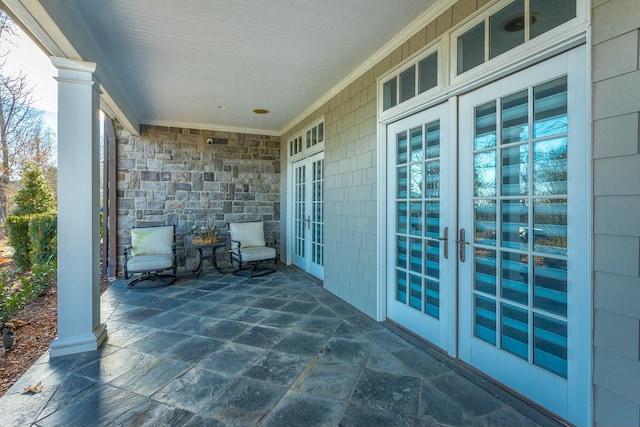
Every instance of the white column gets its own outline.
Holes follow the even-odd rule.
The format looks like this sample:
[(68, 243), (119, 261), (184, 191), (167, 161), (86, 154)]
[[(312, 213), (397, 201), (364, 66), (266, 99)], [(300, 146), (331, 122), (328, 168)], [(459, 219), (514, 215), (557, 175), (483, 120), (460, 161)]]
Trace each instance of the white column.
[(60, 58), (51, 58), (58, 72), (58, 175), (58, 335), (51, 345), (50, 357), (95, 350), (100, 346), (106, 337), (106, 326), (100, 323), (99, 231), (99, 90), (93, 74), (97, 64)]

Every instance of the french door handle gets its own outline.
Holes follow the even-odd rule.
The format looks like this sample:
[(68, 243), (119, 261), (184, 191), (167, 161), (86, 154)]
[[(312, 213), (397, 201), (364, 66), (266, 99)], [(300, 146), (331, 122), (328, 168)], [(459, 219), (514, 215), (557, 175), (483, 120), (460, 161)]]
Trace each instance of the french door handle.
[(310, 229), (310, 221), (311, 223), (310, 217), (308, 214), (307, 216), (304, 220), (307, 226), (307, 229)]
[(465, 262), (466, 257), (465, 254), (466, 250), (465, 245), (466, 245), (470, 244), (466, 241), (466, 232), (464, 228), (459, 229), (459, 239), (455, 241), (458, 243), (459, 247), (459, 258), (460, 262)]
[(447, 259), (448, 259), (448, 233), (449, 231), (448, 227), (445, 227), (444, 230), (444, 234), (443, 236), (438, 238), (439, 241), (444, 241), (444, 258)]

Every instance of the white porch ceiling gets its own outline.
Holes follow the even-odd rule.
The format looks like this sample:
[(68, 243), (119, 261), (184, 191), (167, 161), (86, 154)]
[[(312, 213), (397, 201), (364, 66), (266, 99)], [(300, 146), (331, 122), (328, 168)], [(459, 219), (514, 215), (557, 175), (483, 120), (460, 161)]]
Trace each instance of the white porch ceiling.
[[(94, 61), (111, 75), (103, 83), (110, 96), (130, 115), (136, 115), (132, 122), (214, 129), (241, 130), (277, 134), (424, 13), (436, 0), (175, 0), (37, 0), (84, 61)], [(257, 108), (269, 109), (271, 114), (257, 115), (251, 111)]]

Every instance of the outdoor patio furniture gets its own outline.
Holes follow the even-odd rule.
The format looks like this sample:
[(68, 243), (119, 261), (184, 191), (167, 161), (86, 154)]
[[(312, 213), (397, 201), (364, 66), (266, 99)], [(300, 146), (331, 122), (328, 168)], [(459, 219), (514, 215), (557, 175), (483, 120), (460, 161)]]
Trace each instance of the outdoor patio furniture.
[[(173, 283), (176, 279), (177, 262), (175, 244), (175, 231), (174, 226), (156, 226), (152, 227), (131, 228), (131, 245), (124, 249), (124, 273), (125, 279), (129, 279), (133, 274), (140, 273), (139, 277), (129, 282), (128, 288), (144, 281), (144, 287), (152, 287), (165, 286)], [(172, 271), (171, 275), (161, 273)]]
[(275, 262), (277, 256), (275, 248), (267, 246), (264, 233), (264, 224), (261, 220), (255, 222), (249, 222), (229, 223), (230, 247), (230, 259), (232, 266), (235, 260), (238, 264), (238, 268), (232, 273), (238, 275), (244, 275), (250, 277), (255, 277), (273, 273), (275, 270), (261, 266), (266, 261), (271, 261)]

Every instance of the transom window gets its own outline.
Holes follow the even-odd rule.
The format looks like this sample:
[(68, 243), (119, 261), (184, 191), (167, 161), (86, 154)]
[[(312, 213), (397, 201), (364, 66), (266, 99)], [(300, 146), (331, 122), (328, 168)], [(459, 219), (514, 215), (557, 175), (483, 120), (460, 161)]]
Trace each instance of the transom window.
[(389, 109), (414, 97), (438, 86), (438, 51), (429, 50), (431, 51), (417, 59), (410, 65), (397, 73), (386, 81), (383, 85), (383, 110)]
[(457, 38), (457, 74), (459, 75), (524, 43), (576, 17), (576, 0), (515, 0), (469, 29)]
[(304, 150), (313, 148), (324, 143), (325, 139), (324, 124), (324, 119), (321, 119), (292, 138), (288, 141), (289, 147), (289, 157), (293, 157), (303, 152)]

